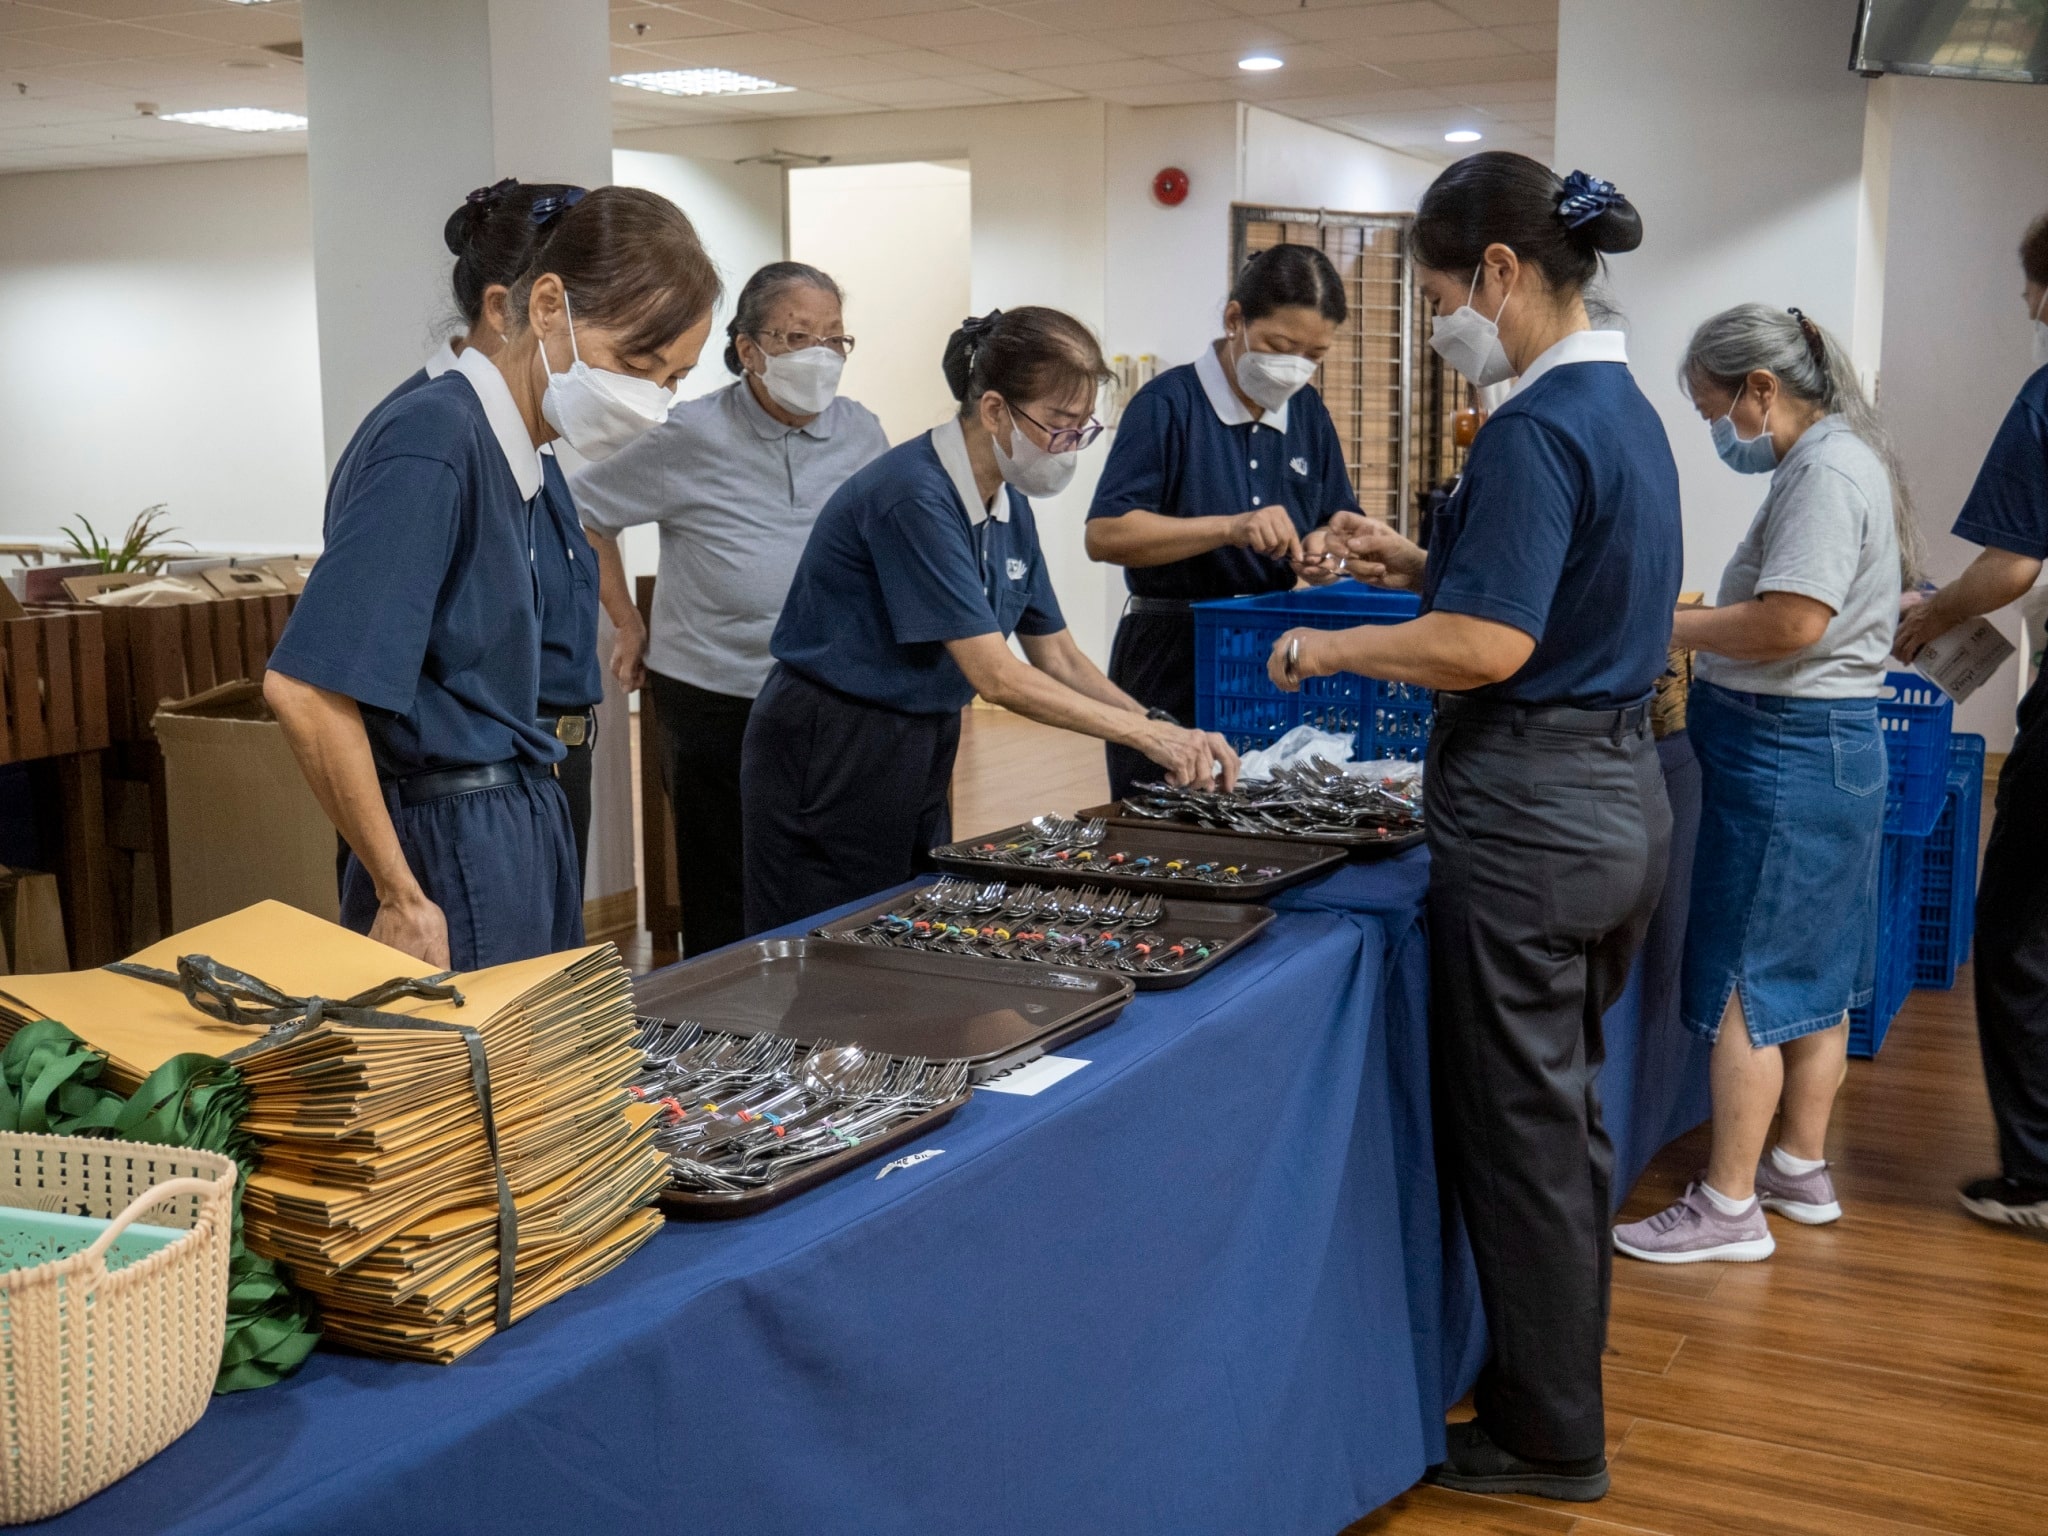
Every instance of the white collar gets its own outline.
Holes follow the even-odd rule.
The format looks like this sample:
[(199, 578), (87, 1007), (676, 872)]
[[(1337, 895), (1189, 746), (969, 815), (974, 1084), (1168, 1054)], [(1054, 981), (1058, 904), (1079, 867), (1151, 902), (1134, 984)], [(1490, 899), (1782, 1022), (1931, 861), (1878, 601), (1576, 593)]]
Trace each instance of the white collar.
[(424, 363), (423, 370), (430, 380), (438, 377), (456, 367), (459, 355), (454, 348), (451, 339), (444, 339), (436, 350)]
[(1271, 428), (1284, 435), (1287, 429), (1290, 401), (1255, 418), (1236, 393), (1225, 373), (1216, 346), (1205, 347), (1194, 363), (1197, 376), (1212, 407), (1221, 422), (1228, 426), (1253, 423)]
[(1617, 330), (1586, 330), (1570, 333), (1538, 356), (1516, 382), (1510, 392), (1510, 397), (1525, 390), (1536, 380), (1555, 367), (1570, 364), (1594, 362), (1628, 363), (1625, 334)]
[(540, 458), (504, 378), (493, 362), (476, 348), (466, 348), (455, 357), (451, 370), (462, 374), (480, 398), (487, 419), (517, 483), (523, 500), (530, 501), (540, 491), (543, 476)]
[(1010, 521), (1011, 511), (1007, 485), (999, 485), (993, 497), (984, 505), (980, 500), (977, 482), (964, 440), (964, 430), (956, 416), (932, 429), (929, 435), (935, 453), (950, 478), (971, 525), (978, 526), (991, 518), (1003, 523)]

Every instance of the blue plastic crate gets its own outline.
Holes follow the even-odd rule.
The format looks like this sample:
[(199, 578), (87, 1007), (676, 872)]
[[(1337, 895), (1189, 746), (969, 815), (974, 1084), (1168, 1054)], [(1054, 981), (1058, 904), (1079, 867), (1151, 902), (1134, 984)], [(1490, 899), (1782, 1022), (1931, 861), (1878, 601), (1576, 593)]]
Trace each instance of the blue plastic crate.
[(1914, 985), (1920, 988), (1947, 989), (1953, 985), (1956, 969), (1969, 953), (1974, 927), (1974, 904), (1985, 754), (1984, 737), (1965, 733), (1951, 736), (1945, 807), (1924, 848)]
[(1880, 883), (1875, 994), (1870, 1004), (1850, 1011), (1849, 1055), (1868, 1058), (1877, 1055), (1892, 1021), (1912, 989), (1916, 957), (1924, 838), (1887, 833), (1884, 839)]
[(1420, 759), (1426, 747), (1433, 713), (1432, 695), (1427, 689), (1344, 674), (1307, 680), (1298, 693), (1286, 693), (1272, 685), (1266, 669), (1274, 640), (1297, 626), (1331, 630), (1407, 621), (1419, 613), (1418, 597), (1346, 581), (1333, 586), (1195, 604), (1197, 724), (1222, 734), (1241, 752), (1268, 746), (1299, 724), (1355, 736), (1355, 760), (1386, 758)]
[(1885, 831), (1916, 837), (1929, 836), (1940, 816), (1947, 788), (1948, 753), (1953, 707), (1947, 695), (1918, 673), (1889, 672), (1880, 696), (1880, 720), (1887, 751), (1888, 769)]

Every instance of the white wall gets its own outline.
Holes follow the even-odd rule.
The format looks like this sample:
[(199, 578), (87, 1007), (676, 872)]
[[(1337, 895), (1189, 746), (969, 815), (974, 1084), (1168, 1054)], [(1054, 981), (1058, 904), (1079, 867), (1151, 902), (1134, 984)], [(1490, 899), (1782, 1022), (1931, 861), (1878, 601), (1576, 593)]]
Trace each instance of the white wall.
[(904, 441), (936, 426), (957, 409), (937, 361), (952, 333), (968, 313), (971, 295), (971, 173), (965, 163), (911, 162), (792, 168), (787, 183), (789, 256), (831, 273), (844, 292), (848, 332), (873, 344), (856, 346), (841, 381), (842, 392), (876, 412), (892, 444)]
[(81, 512), (102, 529), (123, 527), (142, 506), (165, 501), (184, 536), (203, 548), (290, 551), (318, 547), (324, 479), (306, 162), (301, 156), (0, 176), (0, 452), (0, 535), (52, 539), (61, 523)]
[[(1727, 472), (1712, 453), (1708, 432), (1675, 382), (1674, 370), (1693, 327), (1716, 311), (1744, 300), (1801, 307), (1822, 324), (1859, 344), (1859, 363), (1872, 365), (1876, 337), (1855, 335), (1859, 265), (1875, 259), (1863, 240), (1867, 217), (1862, 179), (1867, 84), (1844, 67), (1857, 0), (1562, 0), (1559, 13), (1557, 165), (1606, 177), (1630, 196), (1644, 217), (1645, 241), (1638, 251), (1613, 258), (1611, 294), (1626, 319), (1634, 375), (1664, 419), (1681, 474), (1686, 549), (1685, 584), (1710, 593), (1766, 489), (1762, 481)], [(1963, 174), (1968, 157), (1950, 163), (1950, 174)]]
[(1241, 107), (1240, 200), (1250, 203), (1364, 213), (1411, 212), (1440, 168), (1433, 164), (1261, 108)]
[[(1948, 532), (2011, 398), (2030, 371), (2030, 329), (2022, 298), (2016, 246), (2028, 220), (2048, 207), (2048, 91), (2013, 85), (1893, 76), (1881, 84), (1892, 122), (1889, 199), (1892, 215), (1886, 260), (1881, 405), (1904, 462), (1926, 537), (1933, 579), (1952, 579), (1978, 550)], [(2012, 662), (1957, 711), (1957, 728), (1982, 733), (1993, 752), (2009, 749), (2020, 668)], [(2017, 618), (2010, 609), (1996, 619), (2017, 644), (2021, 638)]]
[[(1101, 332), (1105, 315), (1104, 105), (1082, 101), (776, 120), (628, 133), (618, 137), (621, 149), (674, 156), (697, 166), (722, 165), (778, 149), (848, 164), (914, 161), (966, 161), (971, 168), (971, 311), (978, 313), (1001, 306), (1038, 302), (1065, 310)], [(1098, 662), (1108, 659), (1108, 573), (1085, 558), (1082, 523), (1104, 452), (1100, 447), (1084, 456), (1082, 470), (1066, 492), (1038, 503), (1040, 530), (1052, 576), (1076, 639)], [(863, 336), (862, 348), (886, 344), (886, 338)]]

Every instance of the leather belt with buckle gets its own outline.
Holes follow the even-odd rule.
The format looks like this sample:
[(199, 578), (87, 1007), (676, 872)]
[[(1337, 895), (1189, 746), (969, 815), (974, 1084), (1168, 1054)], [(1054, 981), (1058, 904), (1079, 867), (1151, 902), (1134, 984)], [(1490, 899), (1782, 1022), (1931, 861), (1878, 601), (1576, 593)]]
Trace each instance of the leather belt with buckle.
[(539, 717), (537, 723), (567, 747), (574, 748), (585, 746), (592, 739), (594, 722), (590, 712)]

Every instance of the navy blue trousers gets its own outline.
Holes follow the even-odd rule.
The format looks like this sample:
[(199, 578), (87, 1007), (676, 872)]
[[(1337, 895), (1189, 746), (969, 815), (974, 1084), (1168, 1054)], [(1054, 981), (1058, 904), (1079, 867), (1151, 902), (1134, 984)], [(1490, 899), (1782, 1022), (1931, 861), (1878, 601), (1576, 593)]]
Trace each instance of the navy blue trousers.
[(959, 713), (928, 715), (903, 713), (849, 697), (778, 663), (750, 713), (741, 751), (744, 904), (747, 934), (763, 932), (906, 881), (931, 866), (929, 849), (950, 840), (950, 783), (962, 725)]
[[(453, 796), (409, 807), (400, 805), (395, 787), (386, 784), (386, 803), (407, 862), (425, 893), (446, 915), (452, 970), (469, 971), (578, 947), (583, 944), (581, 877), (566, 798), (558, 781), (550, 776)], [(344, 926), (368, 934), (378, 906), (370, 876), (352, 851), (343, 870), (340, 915)]]

